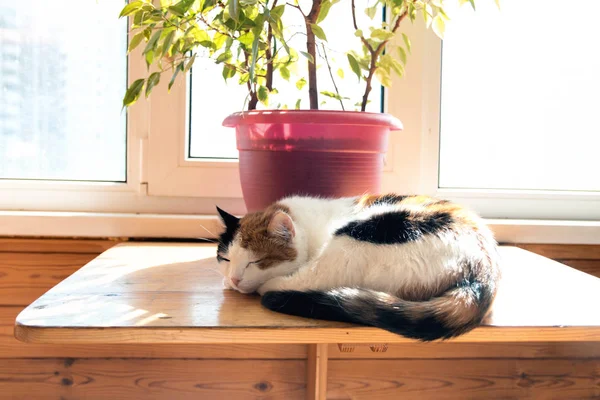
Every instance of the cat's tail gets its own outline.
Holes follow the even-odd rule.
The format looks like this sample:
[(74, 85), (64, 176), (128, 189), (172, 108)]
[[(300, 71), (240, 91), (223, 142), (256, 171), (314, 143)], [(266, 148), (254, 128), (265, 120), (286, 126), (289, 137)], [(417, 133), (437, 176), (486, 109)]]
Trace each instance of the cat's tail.
[(265, 293), (262, 298), (262, 305), (274, 311), (304, 317), (361, 324), (378, 327), (407, 337), (425, 341), (450, 338), (467, 332), (479, 325), (491, 306), (495, 291), (494, 284), (485, 284), (475, 281), (467, 282), (451, 288), (437, 297), (424, 301), (407, 301), (389, 294), (368, 289), (352, 288), (341, 288), (324, 291), (282, 291)]

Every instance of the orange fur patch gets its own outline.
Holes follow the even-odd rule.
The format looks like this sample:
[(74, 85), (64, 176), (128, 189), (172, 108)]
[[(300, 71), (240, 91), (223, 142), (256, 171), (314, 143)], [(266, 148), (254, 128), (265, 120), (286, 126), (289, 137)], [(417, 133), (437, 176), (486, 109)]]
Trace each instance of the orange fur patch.
[(277, 212), (282, 211), (291, 216), (289, 207), (276, 203), (261, 211), (246, 215), (240, 221), (239, 234), (242, 247), (250, 250), (256, 254), (262, 261), (258, 264), (259, 268), (264, 269), (285, 261), (293, 261), (297, 256), (297, 252), (290, 242), (281, 237), (276, 236), (269, 233), (268, 229), (270, 221)]

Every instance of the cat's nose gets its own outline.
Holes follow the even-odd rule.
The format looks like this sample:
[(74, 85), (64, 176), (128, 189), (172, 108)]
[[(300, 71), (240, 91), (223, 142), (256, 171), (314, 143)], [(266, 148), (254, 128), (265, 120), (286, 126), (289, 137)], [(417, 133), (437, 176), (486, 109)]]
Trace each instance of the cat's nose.
[(231, 278), (232, 283), (236, 286), (238, 286), (241, 280), (242, 279), (235, 278)]

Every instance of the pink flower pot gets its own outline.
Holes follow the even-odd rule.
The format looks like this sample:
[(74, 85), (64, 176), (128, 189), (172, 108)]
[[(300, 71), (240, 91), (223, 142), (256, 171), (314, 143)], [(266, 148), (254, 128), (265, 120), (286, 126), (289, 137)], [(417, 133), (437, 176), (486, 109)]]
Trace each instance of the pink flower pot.
[(366, 193), (376, 193), (380, 192), (384, 155), (387, 149), (389, 131), (402, 129), (402, 123), (396, 118), (387, 114), (360, 112), (314, 110), (277, 110), (273, 111), (255, 111), (231, 114), (222, 122), (225, 127), (235, 127), (239, 159), (240, 175), (244, 200), (249, 212), (261, 209), (283, 197), (295, 194), (301, 194), (325, 197), (336, 197), (360, 195)]

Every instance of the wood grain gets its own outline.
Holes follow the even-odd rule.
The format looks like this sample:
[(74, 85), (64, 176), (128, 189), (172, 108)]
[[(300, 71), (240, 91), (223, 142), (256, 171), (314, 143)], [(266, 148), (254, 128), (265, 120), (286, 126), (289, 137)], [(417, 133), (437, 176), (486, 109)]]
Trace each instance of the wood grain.
[(95, 344), (63, 345), (23, 343), (14, 338), (14, 322), (17, 314), (21, 311), (22, 307), (0, 307), (0, 358), (59, 358), (63, 357), (76, 358), (172, 358), (221, 359), (307, 359), (307, 346), (299, 344), (228, 344), (224, 345), (194, 344), (157, 344), (153, 345), (135, 344)]
[(518, 247), (551, 259), (581, 259), (596, 260), (600, 259), (600, 245), (587, 245), (557, 244), (514, 244)]
[(264, 398), (303, 399), (305, 392), (305, 361), (283, 360), (277, 361), (243, 360), (149, 360), (115, 359), (24, 359), (0, 364), (0, 399), (23, 400), (50, 399), (84, 399), (88, 400), (103, 399), (126, 399), (130, 400), (173, 399), (181, 400), (192, 399), (251, 399)]
[(102, 240), (94, 239), (57, 239), (35, 238), (4, 238), (0, 237), (0, 252), (25, 253), (45, 253), (49, 254), (64, 253), (80, 253), (99, 254), (107, 250), (117, 244), (124, 240), (118, 239), (106, 239)]
[(526, 342), (520, 343), (458, 343), (451, 341), (444, 342), (397, 344), (389, 344), (386, 352), (373, 352), (367, 344), (353, 346), (350, 342), (343, 344), (354, 347), (353, 352), (344, 352), (340, 351), (338, 344), (330, 344), (328, 349), (329, 359), (463, 359), (486, 358), (537, 358), (542, 359), (571, 358), (600, 358), (600, 342), (564, 342), (530, 343)]
[(576, 259), (561, 259), (557, 261), (569, 266), (578, 270), (597, 277), (600, 277), (600, 259), (596, 260)]
[[(295, 317), (272, 312), (261, 306), (258, 297), (223, 290), (220, 275), (216, 272), (215, 249), (214, 245), (182, 244), (123, 244), (112, 248), (51, 290), (27, 308), (17, 318), (16, 335), (20, 340), (43, 343), (296, 343), (374, 342), (406, 343), (412, 341), (378, 329)], [(504, 247), (502, 251), (504, 267), (503, 277), (491, 317), (484, 326), (454, 340), (460, 342), (497, 342), (600, 341), (600, 314), (590, 311), (590, 305), (600, 304), (600, 280), (558, 263), (518, 248)]]
[(600, 387), (598, 383), (600, 371), (600, 360), (534, 360), (503, 359), (499, 360), (459, 360), (330, 360), (327, 399), (375, 400), (380, 399), (488, 399), (492, 398), (513, 399), (587, 399), (600, 397)]
[(14, 305), (27, 306), (47, 291), (93, 259), (97, 255), (86, 253), (60, 254), (24, 253), (0, 253), (0, 305)]
[(306, 400), (326, 400), (327, 382), (328, 360), (328, 344), (314, 344), (308, 346), (307, 370), (306, 381), (307, 379)]

